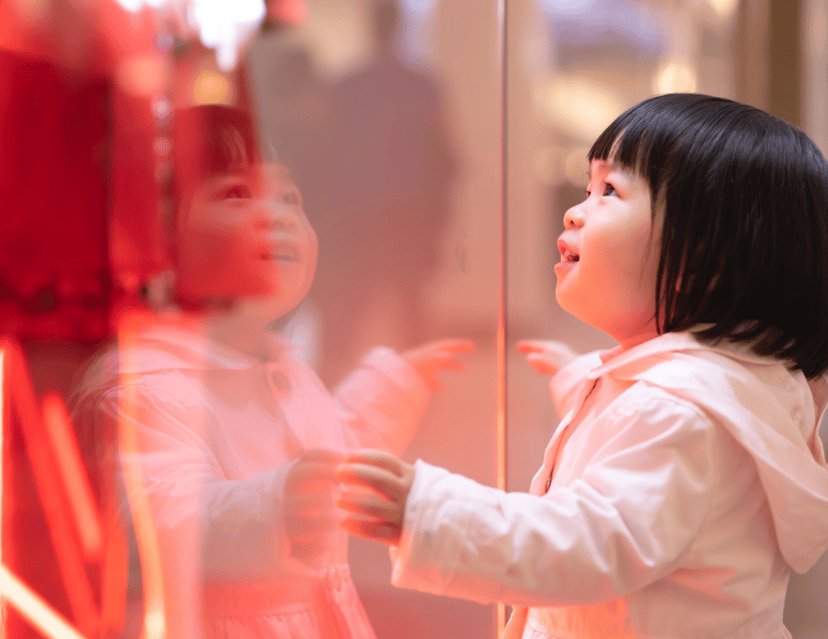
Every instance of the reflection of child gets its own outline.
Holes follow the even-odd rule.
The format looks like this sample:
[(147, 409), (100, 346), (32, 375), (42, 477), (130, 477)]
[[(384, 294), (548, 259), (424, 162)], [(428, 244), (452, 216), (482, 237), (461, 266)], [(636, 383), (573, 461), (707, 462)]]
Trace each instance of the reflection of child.
[(828, 395), (824, 374), (828, 368), (828, 165), (806, 135), (755, 108), (708, 96), (680, 94), (655, 97), (627, 111), (605, 130), (590, 151), (591, 170), (586, 199), (565, 213), (556, 295), (563, 308), (620, 341), (616, 349), (571, 360), (574, 353), (531, 343), (522, 344), (537, 366), (562, 384), (557, 402), (567, 413), (548, 447), (529, 494), (503, 493), (419, 461), (414, 467), (377, 450), (355, 453), (337, 472), (343, 482), (374, 487), (372, 494), (344, 489), (337, 503), (350, 514), (342, 525), (353, 532), (394, 546), (394, 584), (483, 602), (502, 601), (515, 606), (506, 637), (570, 639), (592, 637), (763, 639), (790, 637), (781, 620), (789, 570), (806, 571), (828, 546), (828, 468), (816, 429)]
[[(345, 452), (364, 445), (399, 452), (408, 444), (440, 370), (462, 368), (455, 355), (470, 350), (469, 342), (448, 340), (424, 345), (400, 356), (386, 348), (372, 351), (332, 397), (312, 371), (291, 354), (291, 345), (266, 327), (288, 313), (306, 294), (316, 266), (316, 238), (303, 212), (300, 196), (284, 167), (259, 161), (249, 120), (241, 113), (225, 107), (200, 107), (176, 112), (177, 211), (175, 300), (189, 313), (164, 312), (136, 336), (134, 347), (103, 359), (88, 374), (79, 409), (130, 424), (138, 432), (138, 458), (163, 566), (168, 637), (189, 637), (203, 630), (205, 637), (373, 638), (373, 634), (348, 574), (347, 535), (337, 527), (332, 505), (333, 471)], [(126, 392), (122, 376), (131, 375), (130, 389), (137, 397), (137, 414), (124, 413), (118, 399)]]

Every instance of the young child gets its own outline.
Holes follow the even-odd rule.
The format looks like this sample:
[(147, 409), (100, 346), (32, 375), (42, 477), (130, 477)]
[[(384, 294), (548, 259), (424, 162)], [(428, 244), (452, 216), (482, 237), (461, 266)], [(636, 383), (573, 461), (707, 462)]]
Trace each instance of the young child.
[[(333, 502), (333, 471), (345, 452), (367, 446), (399, 452), (409, 443), (440, 370), (463, 368), (456, 356), (472, 349), (466, 340), (449, 340), (426, 344), (400, 355), (388, 349), (375, 349), (332, 397), (309, 367), (291, 354), (292, 346), (269, 328), (274, 321), (283, 321), (306, 294), (315, 270), (317, 243), (297, 190), (285, 167), (260, 159), (249, 115), (230, 107), (209, 106), (178, 110), (174, 115), (173, 144), (176, 164), (174, 248), (175, 284), (170, 291), (175, 303), (121, 341), (121, 350), (104, 354), (90, 369), (77, 394), (75, 414), (90, 421), (118, 423), (121, 442), (120, 465), (133, 514), (144, 499), (149, 506), (149, 531), (134, 519), (144, 581), (145, 608), (152, 592), (162, 592), (163, 616), (146, 615), (143, 624), (164, 624), (165, 636), (219, 638), (371, 639), (374, 635), (348, 574), (346, 534), (337, 527)], [(155, 552), (160, 565), (161, 585), (149, 582)], [(133, 432), (134, 449), (123, 446)], [(96, 459), (105, 459), (108, 451), (97, 451)]]
[[(824, 375), (828, 362), (828, 164), (805, 134), (755, 108), (704, 95), (676, 94), (651, 98), (625, 112), (602, 133), (589, 152), (590, 170), (586, 199), (565, 213), (555, 294), (562, 307), (620, 342), (616, 349), (576, 359), (553, 379), (566, 378), (557, 404), (568, 411), (548, 446), (529, 493), (503, 493), (419, 461), (412, 466), (382, 452), (364, 451), (351, 455), (337, 473), (344, 485), (337, 504), (349, 514), (342, 525), (352, 533), (392, 545), (394, 585), (487, 602), (504, 602), (515, 606), (504, 637), (531, 639), (635, 638), (640, 639), (789, 639), (781, 619), (789, 570), (806, 571), (828, 546), (828, 469), (816, 430), (828, 396)], [(573, 355), (559, 352), (549, 360), (553, 369)]]

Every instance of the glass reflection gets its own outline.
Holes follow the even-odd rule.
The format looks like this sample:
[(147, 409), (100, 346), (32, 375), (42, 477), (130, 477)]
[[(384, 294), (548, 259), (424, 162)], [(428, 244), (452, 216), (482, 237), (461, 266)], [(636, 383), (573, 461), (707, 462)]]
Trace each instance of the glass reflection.
[[(583, 196), (586, 147), (617, 113), (652, 93), (692, 89), (768, 106), (770, 21), (768, 0), (710, 0), (692, 3), (645, 0), (551, 0), (465, 3), (430, 0), (279, 0), (212, 3), (223, 12), (191, 21), (182, 0), (10, 0), (0, 3), (0, 79), (6, 89), (0, 114), (0, 192), (4, 214), (0, 268), (0, 328), (23, 346), (3, 348), (4, 380), (32, 377), (31, 393), (8, 390), (4, 416), (3, 563), (88, 636), (151, 636), (167, 627), (199, 637), (206, 614), (217, 629), (219, 612), (238, 612), (223, 597), (284, 605), (297, 598), (311, 633), (374, 632), (381, 638), (494, 636), (491, 608), (391, 589), (387, 553), (356, 539), (347, 548), (331, 517), (331, 469), (341, 453), (363, 443), (400, 452), (409, 462), (420, 456), (489, 485), (495, 484), (495, 396), (499, 382), (507, 386), (508, 487), (525, 490), (558, 420), (563, 395), (550, 397), (549, 375), (574, 353), (612, 345), (606, 338), (563, 313), (554, 301), (551, 256), (564, 211)], [(83, 541), (58, 472), (61, 448), (44, 446), (46, 464), (33, 461), (22, 423), (35, 424), (33, 442), (47, 442), (47, 426), (62, 423), (60, 404), (51, 390), (71, 402), (74, 429), (97, 506), (101, 547)], [(819, 0), (803, 0), (807, 40), (806, 131), (825, 140), (825, 8)], [(825, 580), (824, 560), (812, 573), (792, 582), (787, 625), (804, 638), (826, 635), (817, 614)], [(257, 222), (244, 200), (305, 214), (310, 226), (286, 242), (258, 239), (285, 221)], [(430, 400), (411, 358), (467, 364), (465, 375), (440, 375), (446, 389)], [(507, 376), (497, 379), (496, 347), (500, 277), (506, 281)], [(218, 172), (181, 157), (215, 157), (200, 145), (212, 140), (228, 152)], [(36, 636), (29, 623), (7, 605), (7, 636)], [(314, 230), (320, 244), (314, 286), (308, 287)], [(502, 188), (508, 181), (507, 234), (500, 236)], [(502, 91), (506, 90), (506, 164), (502, 163)], [(453, 335), (475, 339), (474, 355), (464, 342), (425, 342)], [(187, 113), (211, 114), (180, 135)], [(417, 401), (401, 411), (385, 392)], [(87, 374), (71, 399), (71, 380), (78, 369)], [(51, 499), (36, 483), (53, 474)], [(239, 171), (231, 160), (245, 157), (250, 170)], [(799, 49), (785, 40), (774, 51)], [(501, 240), (508, 259), (501, 274)]]
[[(455, 357), (471, 349), (472, 343), (460, 340), (429, 343), (398, 355), (388, 348), (372, 350), (332, 396), (278, 331), (307, 293), (316, 268), (317, 239), (303, 211), (301, 196), (285, 166), (261, 158), (250, 114), (234, 107), (207, 105), (175, 110), (170, 138), (175, 162), (171, 198), (173, 205), (172, 277), (163, 278), (169, 297), (157, 312), (122, 326), (118, 350), (104, 353), (93, 363), (78, 391), (76, 421), (96, 426), (89, 439), (96, 440), (114, 424), (119, 431), (119, 461), (132, 517), (142, 576), (129, 604), (150, 623), (152, 612), (145, 595), (158, 587), (166, 636), (374, 637), (351, 580), (347, 559), (347, 535), (339, 528), (333, 505), (336, 488), (335, 471), (345, 451), (373, 447), (401, 453), (412, 437), (440, 371), (461, 366)], [(146, 562), (156, 552), (159, 584), (146, 583), (153, 570)], [(127, 628), (141, 628), (139, 620), (127, 618)]]

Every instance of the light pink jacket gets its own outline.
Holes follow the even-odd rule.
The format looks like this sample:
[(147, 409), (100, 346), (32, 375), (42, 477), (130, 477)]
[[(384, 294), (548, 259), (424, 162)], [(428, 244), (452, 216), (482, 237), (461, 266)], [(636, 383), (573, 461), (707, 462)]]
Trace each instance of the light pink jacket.
[[(418, 461), (400, 545), (392, 551), (394, 585), (487, 602), (504, 602), (516, 606), (504, 636), (510, 639), (781, 639), (790, 636), (781, 621), (789, 568), (805, 572), (828, 546), (828, 471), (817, 429), (826, 401), (826, 380), (810, 383), (775, 360), (757, 357), (743, 348), (713, 348), (699, 344), (689, 333), (662, 335), (625, 352), (616, 350), (578, 360), (556, 380), (558, 406), (569, 409), (549, 444), (528, 494), (501, 492)], [(580, 370), (585, 380), (572, 384), (573, 373)]]
[[(284, 637), (300, 639), (373, 639), (374, 635), (349, 576), (346, 533), (336, 529), (307, 548), (293, 548), (285, 532), (283, 505), (286, 477), (295, 458), (304, 450), (323, 448), (343, 452), (364, 446), (399, 452), (408, 444), (430, 395), (423, 379), (391, 349), (374, 349), (332, 396), (312, 370), (291, 354), (289, 345), (274, 338), (269, 359), (264, 362), (223, 346), (187, 329), (166, 325), (141, 333), (135, 347), (102, 357), (87, 375), (75, 413), (115, 419), (135, 427), (139, 447), (136, 461), (143, 474), (162, 563), (170, 637), (191, 639), (202, 634), (208, 639), (258, 639)], [(137, 399), (137, 414), (124, 414), (119, 398), (132, 391)], [(126, 385), (124, 375), (135, 376)]]

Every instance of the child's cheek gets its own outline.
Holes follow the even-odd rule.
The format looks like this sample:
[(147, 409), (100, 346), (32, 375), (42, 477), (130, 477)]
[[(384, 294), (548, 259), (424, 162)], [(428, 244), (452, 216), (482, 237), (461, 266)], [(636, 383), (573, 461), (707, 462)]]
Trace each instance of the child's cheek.
[(262, 247), (258, 246), (254, 236), (228, 226), (192, 228), (182, 245), (180, 277), (192, 295), (205, 299), (220, 297), (234, 299), (269, 294), (278, 292), (278, 272), (274, 264), (261, 258)]

